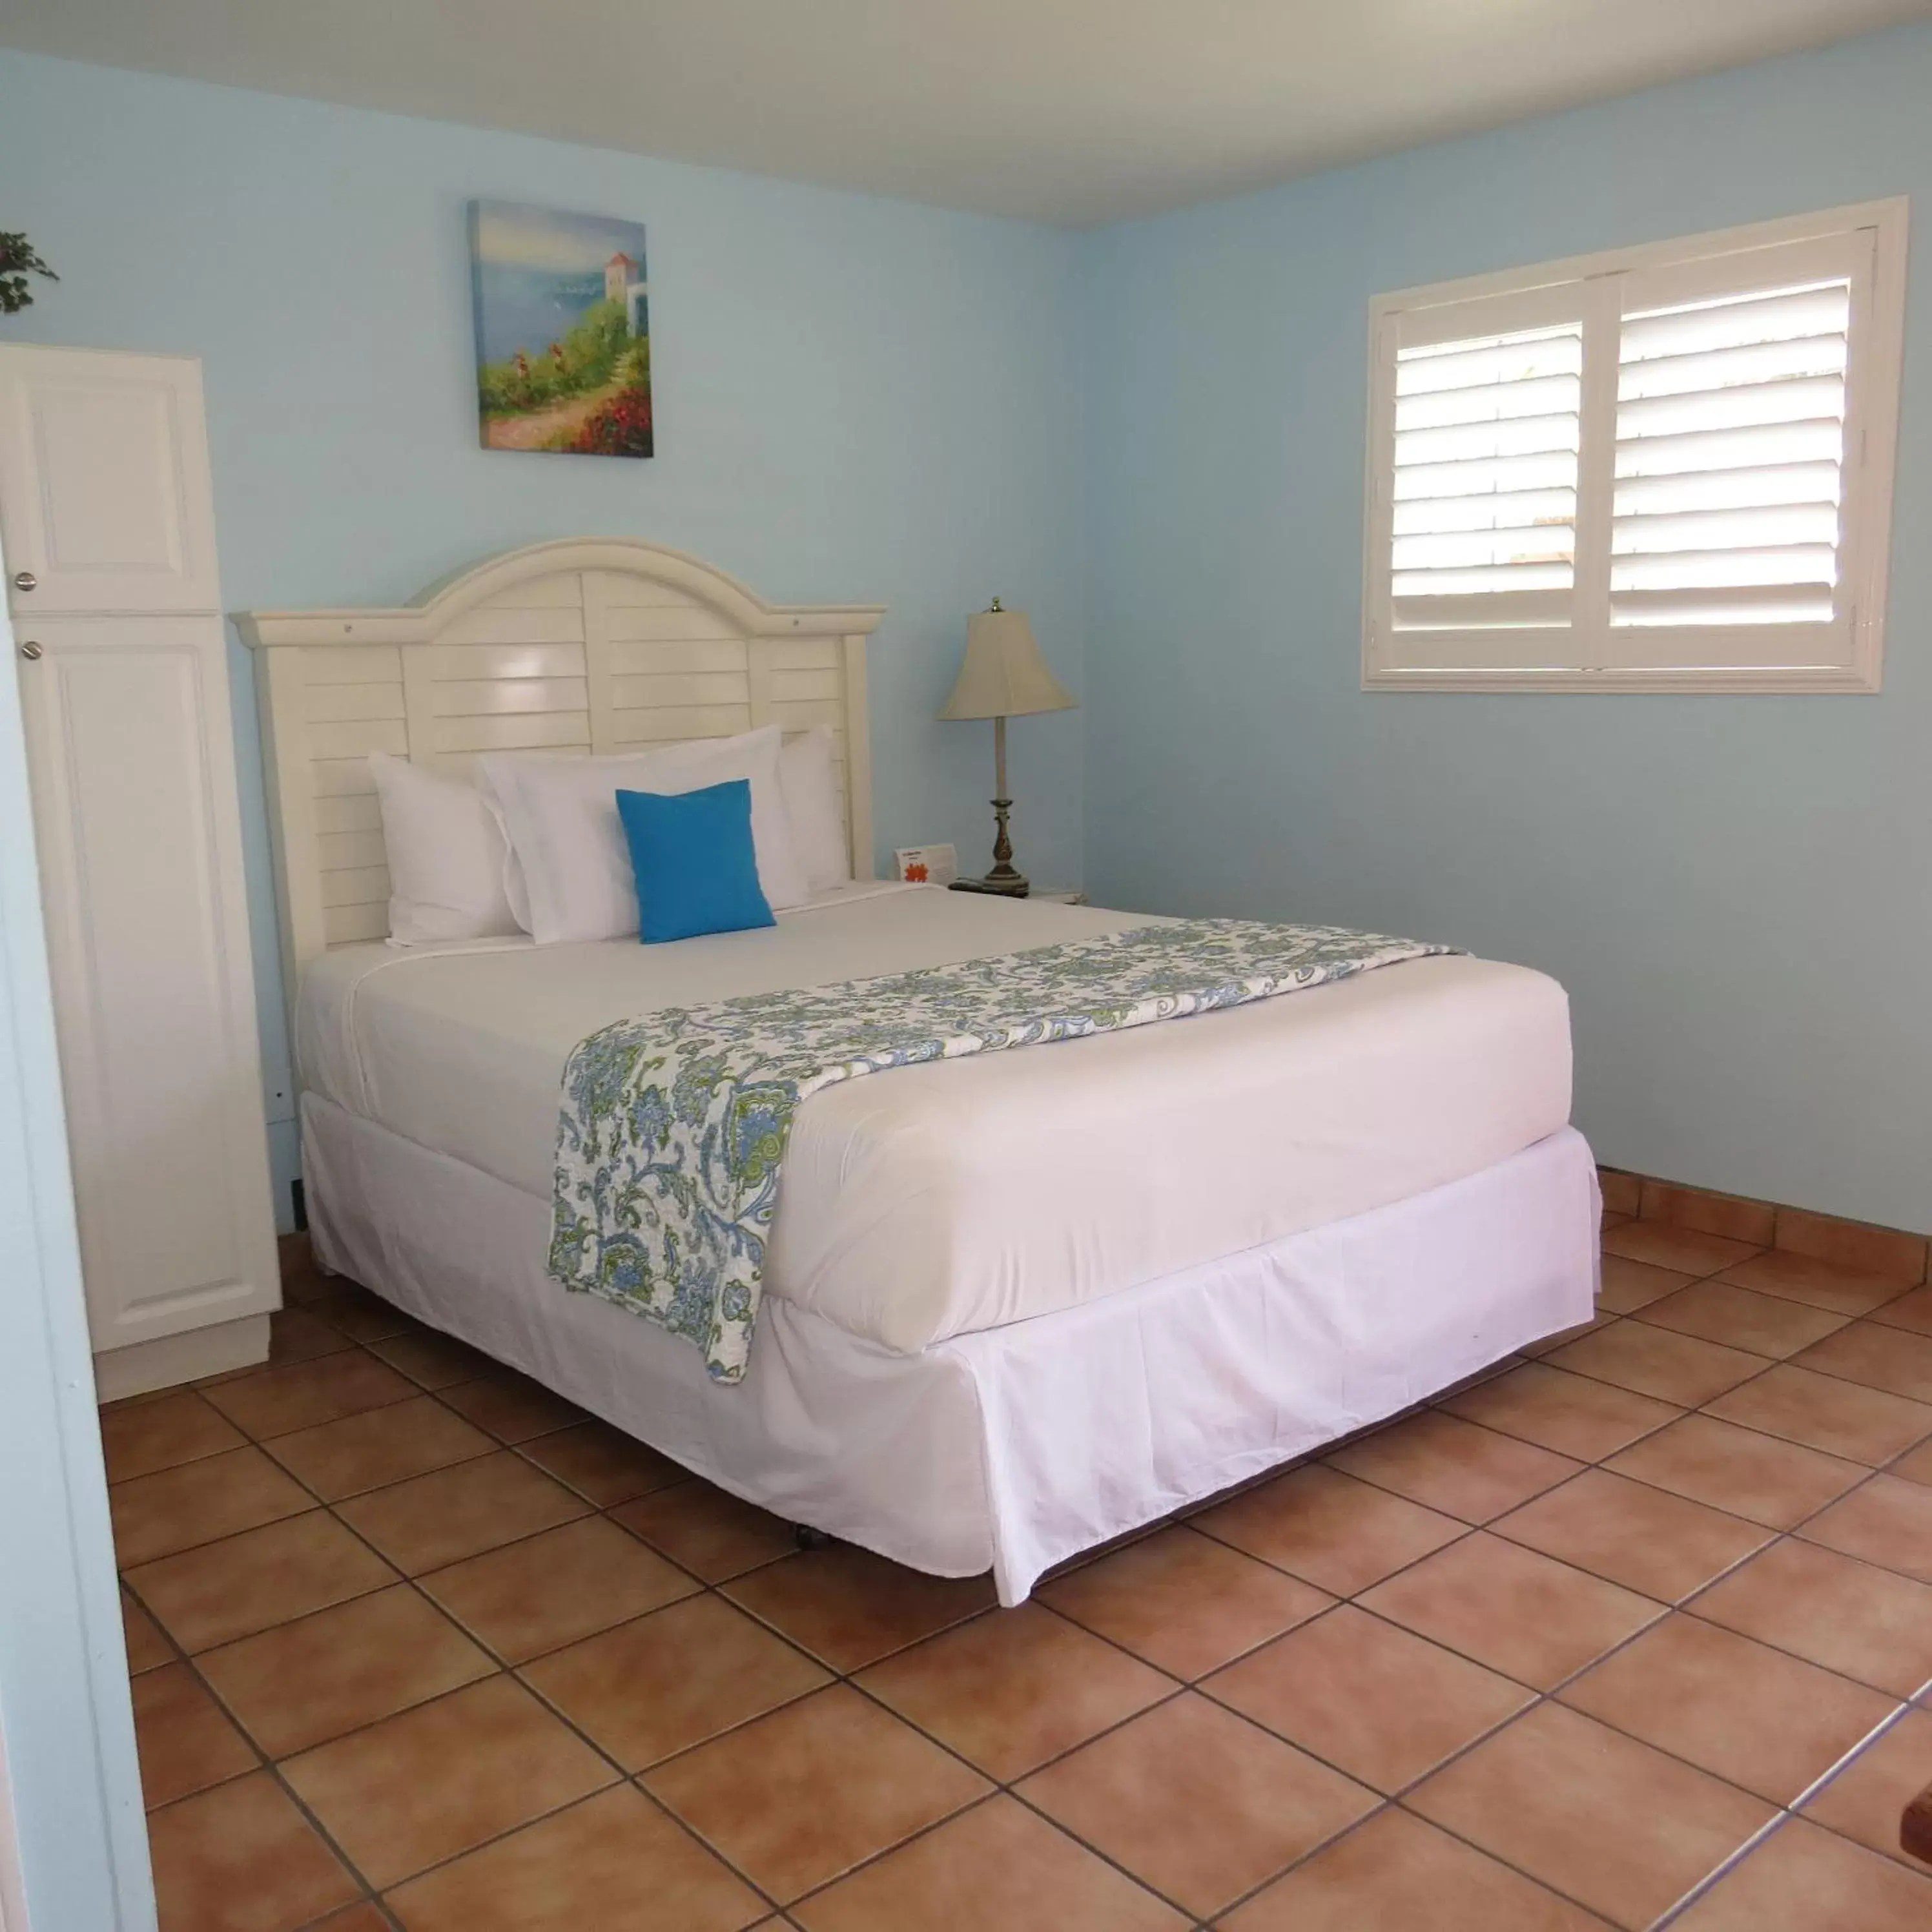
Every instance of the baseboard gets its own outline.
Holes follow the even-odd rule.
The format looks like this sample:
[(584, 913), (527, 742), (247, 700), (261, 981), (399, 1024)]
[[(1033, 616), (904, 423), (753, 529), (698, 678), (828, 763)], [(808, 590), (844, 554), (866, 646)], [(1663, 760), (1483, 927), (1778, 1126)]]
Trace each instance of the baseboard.
[(270, 1346), (270, 1317), (263, 1312), (95, 1354), (94, 1359), (97, 1400), (105, 1403), (266, 1362)]
[(1675, 1225), (1718, 1236), (1797, 1254), (1858, 1274), (1911, 1286), (1926, 1280), (1931, 1255), (1927, 1236), (1828, 1216), (1790, 1206), (1724, 1194), (1620, 1170), (1599, 1168), (1606, 1213)]

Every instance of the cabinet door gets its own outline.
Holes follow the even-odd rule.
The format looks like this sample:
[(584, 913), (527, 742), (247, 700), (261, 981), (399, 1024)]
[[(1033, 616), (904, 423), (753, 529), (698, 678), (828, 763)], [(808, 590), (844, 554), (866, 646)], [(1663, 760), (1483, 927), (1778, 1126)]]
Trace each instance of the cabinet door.
[(0, 346), (0, 533), (16, 623), (58, 613), (220, 610), (220, 607), (199, 364), (194, 359), (13, 345)]
[(223, 630), (219, 618), (164, 616), (15, 622), (17, 639), (40, 646), (38, 659), (19, 658), (82, 1250), (94, 1344), (97, 1352), (274, 1308), (279, 1301), (242, 881)]

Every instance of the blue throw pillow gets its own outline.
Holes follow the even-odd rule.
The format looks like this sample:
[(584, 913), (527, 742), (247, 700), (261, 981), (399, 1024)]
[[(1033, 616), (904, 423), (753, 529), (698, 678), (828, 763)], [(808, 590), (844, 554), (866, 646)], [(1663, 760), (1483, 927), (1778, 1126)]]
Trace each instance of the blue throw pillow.
[(752, 826), (750, 784), (740, 778), (675, 795), (619, 790), (615, 800), (628, 845), (640, 909), (640, 940), (650, 944), (704, 934), (772, 926), (776, 920), (760, 884)]

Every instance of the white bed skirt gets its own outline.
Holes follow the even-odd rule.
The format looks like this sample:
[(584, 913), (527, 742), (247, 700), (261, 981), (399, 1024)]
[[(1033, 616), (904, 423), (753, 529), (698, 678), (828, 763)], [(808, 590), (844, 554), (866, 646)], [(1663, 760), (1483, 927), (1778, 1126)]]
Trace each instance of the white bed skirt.
[(922, 1570), (950, 1576), (993, 1571), (1001, 1603), (1018, 1604), (1052, 1565), (1406, 1408), (1543, 1335), (1590, 1318), (1598, 1280), (1598, 1184), (1588, 1146), (1570, 1128), (1459, 1183), (1064, 1310), (896, 1354), (774, 1296), (764, 1300), (748, 1375), (735, 1388), (712, 1383), (694, 1348), (610, 1304), (563, 1291), (544, 1275), (550, 1204), (308, 1094), (302, 1102), (305, 1191), (319, 1258), (424, 1322), (469, 1342), (746, 1500)]

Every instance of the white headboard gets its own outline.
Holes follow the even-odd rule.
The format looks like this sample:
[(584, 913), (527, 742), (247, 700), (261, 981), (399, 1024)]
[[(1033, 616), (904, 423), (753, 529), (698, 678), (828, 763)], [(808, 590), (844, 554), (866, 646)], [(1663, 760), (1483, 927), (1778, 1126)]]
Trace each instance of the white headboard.
[(242, 638), (260, 655), (257, 678), (286, 978), (291, 997), (302, 968), (328, 946), (386, 936), (389, 878), (368, 753), (382, 749), (443, 770), (465, 771), (480, 752), (520, 749), (598, 754), (779, 724), (791, 730), (826, 724), (835, 734), (854, 877), (872, 876), (871, 790), (864, 652), (883, 607), (771, 606), (723, 572), (681, 553), (638, 540), (566, 538), (502, 554), (434, 586), (406, 608), (238, 614)]

